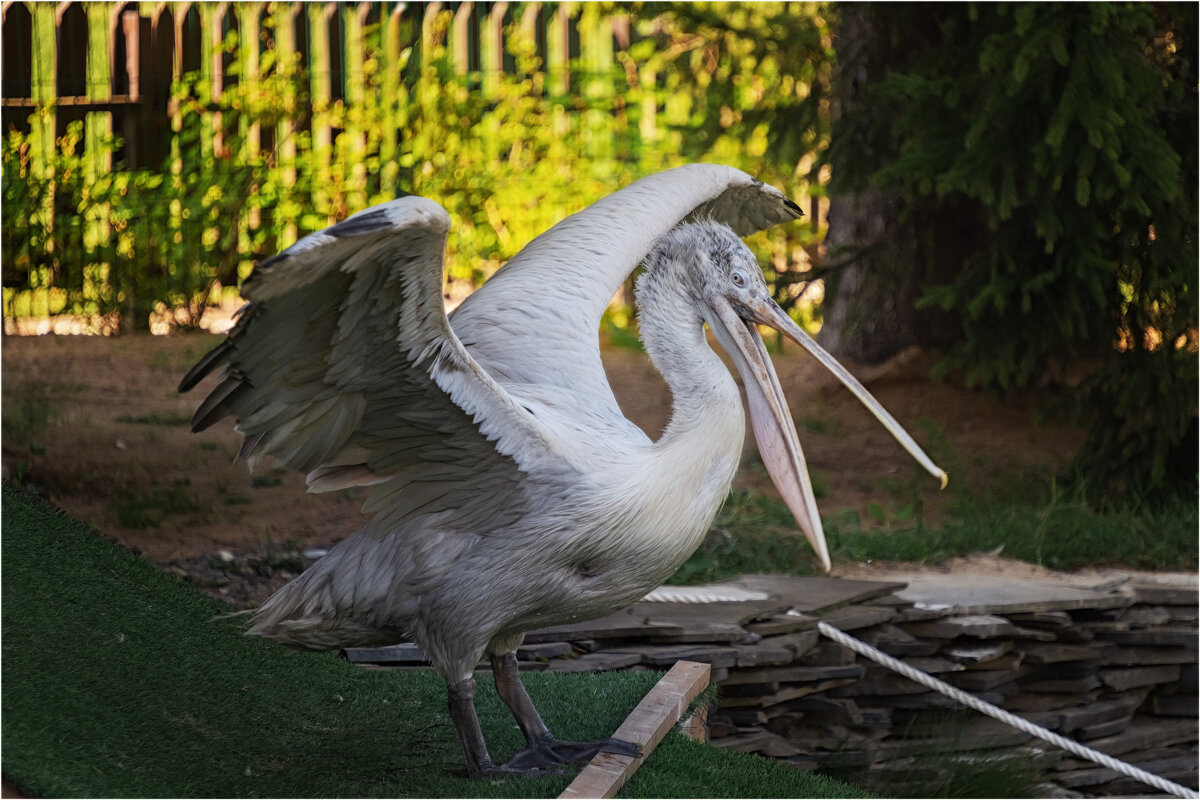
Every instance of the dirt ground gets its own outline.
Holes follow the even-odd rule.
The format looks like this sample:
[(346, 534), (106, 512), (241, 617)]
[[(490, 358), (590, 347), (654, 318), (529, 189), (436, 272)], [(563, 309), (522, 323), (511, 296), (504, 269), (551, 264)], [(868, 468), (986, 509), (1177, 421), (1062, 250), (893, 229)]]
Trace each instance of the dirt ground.
[[(175, 391), (182, 374), (220, 338), (204, 332), (163, 336), (4, 336), (2, 348), (3, 475), (63, 507), (66, 512), (236, 605), (254, 604), (306, 566), (305, 550), (327, 547), (361, 525), (360, 500), (350, 493), (307, 494), (301, 475), (267, 468), (252, 476), (244, 464), (232, 462), (241, 440), (227, 421), (195, 436), (187, 429), (191, 413), (217, 380), (213, 376), (186, 396)], [(799, 347), (789, 346), (773, 357), (813, 472), (825, 490), (819, 502), (825, 514), (852, 507), (866, 520), (872, 502), (890, 510), (906, 487), (920, 481), (927, 519), (937, 517), (956, 489), (982, 485), (1025, 470), (1058, 469), (1068, 462), (1081, 442), (1081, 433), (1064, 423), (1034, 423), (1033, 403), (991, 398), (927, 378), (936, 354), (909, 351), (885, 365), (867, 368), (846, 364), (951, 474), (951, 488), (940, 493), (933, 478), (920, 478), (912, 460), (858, 402)], [(628, 348), (606, 347), (605, 360), (612, 386), (627, 416), (655, 437), (669, 417), (670, 393), (643, 353)], [(775, 493), (749, 439), (736, 486)], [(835, 573), (851, 577), (883, 577), (888, 567), (875, 564), (835, 564)], [(981, 556), (974, 560), (975, 570), (1027, 572), (1027, 565)]]

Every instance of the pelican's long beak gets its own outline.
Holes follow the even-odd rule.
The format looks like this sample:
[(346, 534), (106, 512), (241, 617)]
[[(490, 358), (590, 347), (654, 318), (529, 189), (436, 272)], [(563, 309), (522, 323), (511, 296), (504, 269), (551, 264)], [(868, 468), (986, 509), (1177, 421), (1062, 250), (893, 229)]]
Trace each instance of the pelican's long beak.
[(863, 402), (915, 459), (945, 486), (949, 478), (924, 452), (904, 429), (850, 373), (796, 324), (774, 301), (764, 298), (736, 310), (727, 303), (718, 304), (715, 309), (735, 348), (733, 352), (746, 389), (752, 423), (761, 456), (772, 479), (827, 571), (831, 567), (826, 543), (806, 464), (792, 418), (776, 374), (756, 326), (760, 324), (770, 326), (807, 349)]

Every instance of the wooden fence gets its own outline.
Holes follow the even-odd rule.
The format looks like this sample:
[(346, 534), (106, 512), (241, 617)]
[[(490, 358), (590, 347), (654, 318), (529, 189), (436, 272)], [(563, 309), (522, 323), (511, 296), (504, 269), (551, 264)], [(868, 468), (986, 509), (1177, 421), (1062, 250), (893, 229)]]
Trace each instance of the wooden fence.
[[(452, 292), (467, 292), (534, 236), (567, 214), (639, 176), (691, 160), (713, 159), (741, 167), (803, 199), (809, 193), (805, 177), (771, 164), (762, 130), (735, 122), (756, 92), (742, 91), (719, 107), (694, 72), (696, 48), (706, 47), (703, 65), (716, 64), (719, 45), (693, 34), (662, 31), (659, 18), (637, 18), (629, 5), (587, 3), (235, 3), (149, 2), (3, 3), (3, 113), (6, 211), (21, 211), (3, 233), (5, 316), (119, 315), (118, 328), (141, 327), (155, 308), (184, 309), (187, 325), (215, 298), (211, 289), (234, 286), (256, 260), (368, 204), (409, 191), (439, 199), (456, 221), (447, 265)], [(773, 234), (766, 254), (777, 276), (805, 269), (824, 220), (819, 190), (810, 196), (808, 225)], [(776, 64), (762, 72), (731, 56), (720, 79), (730, 86), (783, 86)], [(779, 283), (785, 295), (797, 281), (794, 276)]]
[[(45, 142), (63, 135), (72, 121), (84, 120), (92, 138), (104, 130), (119, 134), (124, 144), (115, 155), (114, 167), (159, 167), (175, 111), (170, 88), (186, 74), (198, 72), (216, 98), (237, 81), (258, 79), (263, 56), (272, 49), (282, 56), (295, 53), (310, 82), (305, 95), (314, 108), (353, 99), (355, 80), (371, 52), (380, 62), (379, 74), (404, 80), (404, 70), (393, 69), (411, 47), (417, 62), (435, 35), (433, 21), (441, 11), (454, 14), (445, 41), (459, 74), (474, 74), (485, 92), (495, 75), (516, 69), (514, 55), (505, 49), (504, 29), (516, 22), (534, 43), (543, 71), (554, 76), (555, 90), (569, 91), (572, 65), (590, 74), (610, 75), (616, 64), (614, 53), (628, 48), (635, 35), (626, 12), (586, 13), (582, 3), (434, 2), (292, 3), (105, 2), (31, 3), (10, 1), (3, 4), (3, 129), (28, 130), (33, 110), (46, 110), (39, 123), (47, 126)], [(330, 141), (335, 132), (331, 125), (318, 123), (312, 132), (316, 148)], [(276, 133), (258, 130), (251, 135), (257, 142)], [(643, 122), (652, 129), (654, 108)], [(241, 46), (227, 46), (232, 33)], [(219, 134), (213, 148), (221, 151)]]

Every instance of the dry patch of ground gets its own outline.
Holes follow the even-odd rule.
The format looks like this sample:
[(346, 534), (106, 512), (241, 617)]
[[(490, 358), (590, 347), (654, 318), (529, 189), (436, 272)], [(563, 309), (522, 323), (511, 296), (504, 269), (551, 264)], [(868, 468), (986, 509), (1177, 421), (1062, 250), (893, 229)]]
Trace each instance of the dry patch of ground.
[[(4, 477), (40, 492), (68, 512), (169, 569), (176, 569), (237, 603), (256, 602), (302, 567), (305, 548), (325, 547), (353, 532), (362, 522), (353, 493), (307, 494), (301, 475), (267, 468), (254, 475), (233, 460), (241, 439), (227, 422), (194, 436), (187, 427), (192, 412), (216, 379), (212, 377), (187, 396), (175, 391), (182, 374), (220, 338), (200, 333), (168, 336), (4, 336), (2, 358)], [(952, 384), (927, 380), (934, 355), (913, 352), (879, 368), (852, 368), (871, 391), (951, 473), (952, 485), (978, 486), (1022, 470), (1057, 470), (1066, 464), (1081, 442), (1081, 433), (1063, 424), (1035, 424), (1032, 404), (987, 398)], [(869, 504), (895, 502), (897, 485), (913, 485), (913, 461), (856, 400), (800, 348), (791, 346), (773, 357), (812, 468), (824, 493), (819, 502), (825, 514), (851, 507), (867, 520)], [(669, 418), (670, 393), (643, 353), (628, 348), (606, 347), (605, 360), (613, 388), (627, 416), (655, 437)], [(774, 492), (755, 454), (751, 436), (736, 486)], [(926, 519), (936, 518), (947, 499), (932, 478), (922, 479)], [(839, 574), (868, 578), (878, 566), (838, 565)]]

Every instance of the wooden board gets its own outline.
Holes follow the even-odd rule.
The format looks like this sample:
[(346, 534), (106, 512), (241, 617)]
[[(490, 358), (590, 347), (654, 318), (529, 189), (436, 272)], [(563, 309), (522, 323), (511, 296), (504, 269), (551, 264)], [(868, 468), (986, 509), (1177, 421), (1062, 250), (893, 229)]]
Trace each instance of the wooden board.
[(611, 798), (616, 793), (686, 711), (689, 705), (709, 684), (710, 665), (681, 661), (676, 663), (644, 698), (615, 733), (613, 737), (640, 745), (643, 754), (639, 757), (635, 757), (603, 752), (597, 755), (562, 793), (559, 798)]

